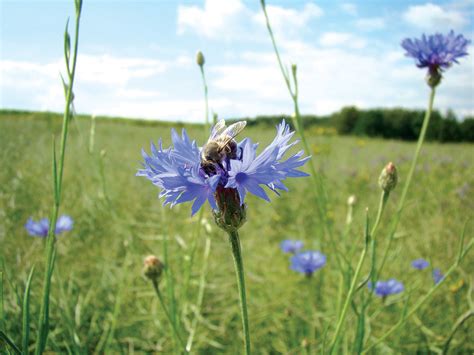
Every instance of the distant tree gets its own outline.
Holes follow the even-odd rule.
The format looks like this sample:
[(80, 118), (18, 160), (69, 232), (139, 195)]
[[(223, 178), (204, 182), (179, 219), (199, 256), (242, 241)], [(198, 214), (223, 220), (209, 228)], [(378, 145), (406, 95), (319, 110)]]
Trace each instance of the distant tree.
[(353, 132), (358, 135), (377, 136), (384, 136), (383, 110), (379, 109), (371, 109), (373, 110), (361, 111), (360, 116), (356, 123)]
[(348, 107), (344, 107), (338, 114), (334, 116), (336, 128), (339, 134), (348, 134), (352, 133), (356, 125), (359, 118), (359, 110), (353, 106)]
[(462, 138), (463, 141), (470, 142), (474, 142), (474, 117), (466, 117), (460, 124), (460, 130)]

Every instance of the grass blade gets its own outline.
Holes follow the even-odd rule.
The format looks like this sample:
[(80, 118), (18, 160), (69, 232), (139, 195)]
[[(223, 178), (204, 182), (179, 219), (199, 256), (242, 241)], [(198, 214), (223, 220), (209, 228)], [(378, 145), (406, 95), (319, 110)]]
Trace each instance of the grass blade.
[(23, 353), (28, 353), (29, 343), (30, 316), (29, 310), (30, 296), (30, 292), (31, 284), (33, 276), (35, 269), (35, 267), (33, 266), (28, 277), (25, 289), (23, 301), (22, 314), (22, 347)]

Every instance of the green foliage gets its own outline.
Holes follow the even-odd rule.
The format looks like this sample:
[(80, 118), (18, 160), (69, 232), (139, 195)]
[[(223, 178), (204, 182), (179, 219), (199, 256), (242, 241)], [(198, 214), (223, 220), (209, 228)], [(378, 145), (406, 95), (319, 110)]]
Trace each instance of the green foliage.
[[(344, 135), (351, 134), (362, 136), (390, 138), (391, 139), (416, 140), (419, 134), (423, 120), (424, 112), (419, 110), (409, 110), (401, 108), (387, 109), (378, 109), (360, 110), (355, 107), (345, 107), (339, 112), (332, 115), (332, 120), (339, 133)], [(441, 115), (440, 111), (433, 111), (431, 121), (426, 136), (427, 140), (446, 142), (474, 142), (472, 130), (469, 125), (472, 119), (467, 118), (462, 122), (457, 119), (452, 111), (448, 111), (446, 116)]]

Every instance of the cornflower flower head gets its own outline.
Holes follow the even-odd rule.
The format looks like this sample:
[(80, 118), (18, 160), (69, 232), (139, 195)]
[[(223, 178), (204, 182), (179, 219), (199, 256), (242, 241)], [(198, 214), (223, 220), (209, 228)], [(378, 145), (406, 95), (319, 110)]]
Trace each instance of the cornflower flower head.
[(439, 268), (435, 268), (434, 270), (433, 268), (432, 274), (433, 280), (436, 285), (444, 279), (444, 276)]
[(151, 155), (142, 150), (143, 166), (135, 175), (146, 177), (161, 190), (159, 196), (164, 199), (164, 205), (174, 205), (193, 200), (192, 215), (196, 213), (206, 201), (217, 214), (216, 219), (221, 227), (228, 225), (238, 228), (245, 219), (244, 197), (249, 192), (269, 202), (269, 198), (263, 186), (279, 194), (279, 190), (288, 190), (283, 182), (286, 178), (307, 176), (307, 174), (298, 170), (310, 157), (303, 157), (303, 150), (284, 159), (285, 154), (297, 141), (289, 142), (294, 134), (284, 120), (277, 126), (276, 138), (259, 154), (256, 153), (258, 144), (254, 144), (248, 137), (237, 143), (233, 138), (246, 126), (244, 121), (226, 127), (224, 120), (220, 120), (212, 129), (208, 142), (202, 147), (198, 147), (195, 141), (191, 141), (184, 128), (180, 137), (174, 129), (171, 133), (173, 147), (163, 148), (161, 138), (157, 145), (151, 144)]
[(285, 253), (290, 253), (294, 254), (298, 252), (299, 250), (303, 248), (303, 242), (299, 240), (283, 240), (280, 244), (280, 246), (281, 250)]
[[(40, 237), (44, 238), (48, 235), (49, 225), (49, 218), (43, 218), (38, 221), (35, 221), (30, 217), (25, 225), (27, 232), (32, 236)], [(61, 215), (57, 220), (55, 230), (56, 235), (60, 234), (64, 232), (72, 230), (73, 226), (73, 220), (70, 216), (66, 215)]]
[(290, 262), (291, 262), (290, 269), (291, 269), (297, 272), (303, 273), (307, 276), (311, 276), (315, 271), (321, 268), (325, 265), (326, 261), (326, 256), (318, 251), (305, 251), (296, 254), (292, 256)]
[(386, 298), (387, 296), (397, 294), (403, 292), (404, 288), (403, 284), (395, 279), (392, 278), (387, 281), (377, 281), (375, 284), (375, 289), (371, 281), (368, 282), (368, 286), (369, 290), (374, 290), (376, 295), (380, 297)]
[(434, 87), (438, 85), (441, 79), (441, 72), (449, 68), (454, 63), (458, 63), (458, 59), (464, 56), (468, 55), (467, 48), (470, 42), (462, 34), (456, 35), (453, 30), (446, 35), (438, 33), (427, 36), (424, 33), (420, 39), (411, 39), (407, 38), (402, 41), (401, 45), (406, 51), (406, 56), (414, 58), (419, 68), (428, 68), (428, 76), (427, 81), (430, 86)]
[(413, 268), (417, 269), (418, 270), (422, 270), (428, 267), (429, 266), (429, 262), (424, 259), (420, 258), (419, 259), (413, 260), (411, 264)]

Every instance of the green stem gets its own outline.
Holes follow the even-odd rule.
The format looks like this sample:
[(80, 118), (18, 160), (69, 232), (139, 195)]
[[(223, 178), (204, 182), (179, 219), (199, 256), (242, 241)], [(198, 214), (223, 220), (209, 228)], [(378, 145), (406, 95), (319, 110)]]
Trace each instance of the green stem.
[(390, 194), (390, 192), (386, 192), (384, 189), (381, 194), (380, 199), (378, 210), (378, 211), (375, 222), (372, 228), (370, 235), (372, 239), (375, 239), (375, 234), (377, 230), (384, 210)]
[[(363, 351), (362, 354), (366, 354), (375, 347), (400, 328), (411, 316), (415, 314), (418, 310), (435, 292), (444, 282), (450, 275), (459, 265), (460, 260), (457, 260), (448, 270), (445, 274), (442, 280), (429, 290), (430, 291), (415, 304), (410, 311), (403, 315), (399, 322), (389, 329), (386, 333), (370, 346)], [(474, 244), (474, 240), (471, 240), (469, 244), (466, 247), (462, 256), (463, 258)]]
[(240, 242), (238, 231), (234, 230), (235, 231), (228, 231), (229, 239), (231, 245), (237, 279), (237, 283), (238, 287), (241, 313), (244, 336), (245, 355), (250, 355), (250, 335), (248, 321), (248, 317), (245, 286), (244, 269), (241, 251), (241, 247)]
[(168, 319), (172, 329), (174, 335), (176, 339), (185, 353), (187, 352), (186, 349), (185, 344), (180, 335), (175, 323), (172, 318), (166, 306), (163, 298), (158, 286), (157, 280), (153, 280), (152, 283), (159, 300), (162, 308)]
[(356, 288), (356, 284), (364, 261), (367, 253), (367, 246), (365, 246), (361, 254), (356, 268), (355, 273), (352, 279), (349, 291), (347, 296), (340, 316), (337, 324), (336, 329), (330, 349), (330, 354), (334, 353), (339, 337), (340, 333), (342, 329), (345, 318), (354, 293)]
[[(305, 136), (299, 107), (298, 98), (299, 92), (298, 92), (297, 69), (296, 65), (292, 65), (292, 74), (294, 89), (292, 88), (289, 74), (282, 62), (270, 23), (266, 9), (265, 0), (261, 0), (261, 6), (265, 17), (267, 29), (269, 33), (274, 51), (277, 58), (278, 64), (294, 106), (294, 116), (292, 116), (293, 125), (300, 136), (305, 152), (311, 156), (311, 151)], [(315, 165), (312, 157), (309, 161), (309, 168), (313, 183), (315, 187), (314, 191), (318, 208), (317, 210), (319, 218), (322, 223), (317, 223), (321, 226), (321, 236), (324, 232), (328, 237), (329, 242), (336, 255), (336, 261), (341, 274), (343, 273), (340, 251), (336, 246), (332, 231), (330, 222), (327, 215), (327, 198), (323, 180), (320, 174), (317, 174)]]
[(54, 197), (54, 204), (47, 238), (45, 270), (43, 291), (38, 330), (37, 346), (35, 352), (38, 355), (43, 353), (46, 343), (48, 335), (49, 319), (49, 300), (51, 280), (54, 267), (55, 243), (55, 230), (60, 204), (62, 188), (62, 180), (64, 168), (64, 162), (70, 113), (73, 96), (73, 86), (75, 74), (77, 57), (80, 19), (82, 5), (81, 1), (76, 0), (76, 19), (74, 47), (71, 72), (69, 66), (68, 58), (66, 58), (67, 63), (69, 84), (67, 90), (65, 110), (63, 118), (60, 149), (59, 164), (59, 175), (56, 171), (56, 160), (54, 156), (53, 161), (53, 165)]
[(203, 264), (199, 284), (199, 288), (197, 301), (196, 308), (196, 314), (193, 320), (191, 328), (186, 346), (186, 350), (190, 353), (193, 344), (194, 336), (196, 331), (198, 318), (200, 315), (201, 310), (204, 297), (205, 290), (206, 284), (206, 278), (211, 244), (211, 240), (207, 235), (203, 258)]
[(28, 277), (24, 292), (22, 312), (22, 347), (23, 353), (28, 354), (29, 343), (30, 313), (29, 309), (30, 299), (30, 294), (31, 284), (34, 272), (35, 267), (33, 266)]
[(206, 80), (205, 73), (203, 66), (204, 65), (200, 65), (200, 70), (202, 78), (204, 91), (205, 107), (205, 128), (206, 134), (209, 133), (209, 123), (208, 104), (208, 88)]
[(461, 315), (461, 316), (457, 321), (453, 327), (451, 332), (446, 341), (443, 347), (442, 355), (443, 354), (447, 354), (449, 349), (450, 343), (452, 340), (454, 336), (457, 331), (469, 318), (474, 316), (474, 310), (470, 310)]
[[(358, 288), (356, 287), (357, 281), (363, 265), (365, 258), (367, 254), (369, 240), (371, 240), (372, 248), (375, 249), (375, 234), (380, 223), (381, 218), (387, 202), (389, 196), (389, 192), (382, 191), (378, 210), (375, 222), (369, 235), (368, 232), (368, 218), (366, 221), (366, 236), (365, 238), (366, 240), (364, 248), (361, 254), (353, 277), (351, 283), (343, 308), (338, 320), (335, 333), (331, 345), (330, 349), (330, 353), (334, 352), (337, 346), (339, 336), (343, 326), (349, 305), (351, 304), (352, 298), (355, 292)], [(364, 282), (369, 281), (369, 278), (365, 281)]]
[(389, 235), (389, 239), (383, 255), (381, 263), (377, 272), (377, 277), (381, 274), (387, 259), (388, 253), (391, 247), (392, 242), (398, 226), (405, 203), (408, 192), (415, 170), (416, 166), (423, 143), (425, 138), (431, 115), (433, 107), (434, 100), (436, 89), (433, 87), (430, 92), (428, 108), (425, 114), (422, 126), (417, 144), (409, 172), (407, 176), (406, 182), (403, 189), (401, 197), (395, 216), (391, 231)]

